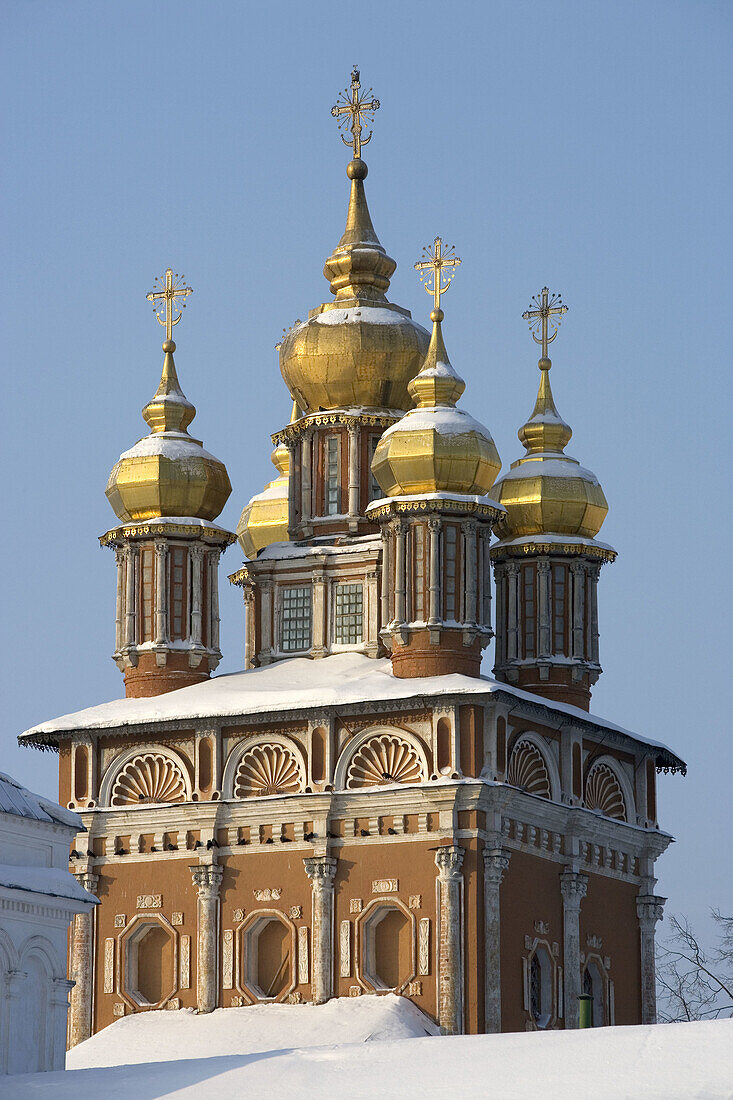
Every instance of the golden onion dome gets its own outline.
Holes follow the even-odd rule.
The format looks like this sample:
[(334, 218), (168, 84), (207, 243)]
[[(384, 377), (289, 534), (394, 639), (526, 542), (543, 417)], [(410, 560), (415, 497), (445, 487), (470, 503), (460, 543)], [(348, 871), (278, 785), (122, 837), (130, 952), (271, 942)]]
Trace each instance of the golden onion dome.
[(431, 314), (433, 331), (424, 365), (408, 387), (416, 406), (385, 431), (377, 446), (372, 464), (374, 474), (387, 497), (442, 492), (459, 494), (486, 495), (491, 488), (502, 464), (489, 430), (464, 411), (455, 407), (466, 385), (450, 363), (444, 344), (441, 327), (444, 311), (435, 308)]
[(142, 414), (151, 429), (150, 433), (121, 455), (109, 477), (106, 494), (113, 509), (122, 522), (134, 522), (165, 517), (187, 517), (213, 521), (221, 512), (231, 492), (231, 484), (224, 464), (204, 449), (201, 442), (191, 437), (186, 430), (197, 412), (180, 389), (173, 357), (176, 345), (171, 339), (162, 344), (165, 357), (160, 384), (153, 398), (145, 407)]
[(346, 226), (342, 238), (323, 268), (335, 299), (312, 310), (306, 323), (297, 322), (284, 338), (280, 347), (280, 369), (286, 384), (303, 411), (356, 407), (409, 409), (408, 383), (418, 372), (430, 339), (426, 330), (411, 319), (411, 312), (387, 301), (386, 295), (396, 264), (380, 244), (372, 224), (364, 190), (367, 167), (362, 159), (352, 159), (347, 168), (351, 189)]
[[(236, 530), (238, 541), (246, 556), (251, 559), (255, 558), (260, 550), (274, 543), (288, 540), (288, 507), (289, 451), (285, 444), (281, 443), (271, 453), (271, 460), (278, 471), (278, 476), (266, 485), (263, 491), (251, 498), (241, 514)], [(295, 422), (303, 414), (294, 401), (290, 423)]]
[(549, 377), (551, 360), (543, 356), (538, 363), (541, 373), (538, 395), (532, 415), (517, 434), (527, 453), (512, 464), (510, 470), (495, 484), (495, 497), (506, 510), (506, 517), (496, 530), (501, 540), (544, 534), (558, 534), (593, 538), (601, 528), (608, 510), (608, 505), (599, 481), (593, 473), (581, 466), (577, 460), (563, 453), (572, 436), (572, 430), (559, 414), (554, 403)]

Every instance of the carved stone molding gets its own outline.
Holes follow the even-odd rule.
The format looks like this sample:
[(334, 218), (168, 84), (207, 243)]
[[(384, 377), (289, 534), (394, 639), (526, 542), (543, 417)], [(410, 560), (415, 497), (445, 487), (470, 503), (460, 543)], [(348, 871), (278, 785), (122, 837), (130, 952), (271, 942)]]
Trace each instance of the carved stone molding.
[(223, 874), (223, 869), (216, 864), (202, 864), (189, 867), (199, 898), (209, 900), (218, 897)]

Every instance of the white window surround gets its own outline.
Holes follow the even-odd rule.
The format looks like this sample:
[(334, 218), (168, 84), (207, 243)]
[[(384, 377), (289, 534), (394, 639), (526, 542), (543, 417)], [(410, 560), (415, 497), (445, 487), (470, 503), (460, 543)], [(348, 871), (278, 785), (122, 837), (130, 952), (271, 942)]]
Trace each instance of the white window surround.
[[(562, 970), (549, 942), (543, 938), (534, 938), (528, 945), (527, 954), (522, 957), (523, 979), (523, 998), (524, 1008), (528, 1016), (527, 1025), (529, 1030), (542, 1030), (554, 1028), (557, 1024), (562, 1004)], [(533, 1016), (531, 982), (532, 958), (537, 957), (540, 967), (541, 995), (541, 1015), (538, 1020)]]
[(511, 746), (507, 755), (507, 768), (515, 746), (521, 741), (526, 741), (533, 745), (540, 753), (547, 769), (550, 781), (551, 797), (552, 802), (561, 802), (562, 787), (558, 765), (553, 749), (541, 735), (530, 730), (524, 730), (514, 734), (511, 741)]
[(426, 782), (430, 774), (428, 767), (427, 753), (423, 742), (411, 732), (395, 726), (375, 725), (360, 732), (345, 745), (338, 759), (335, 770), (334, 785), (336, 790), (345, 790), (348, 774), (348, 769), (352, 759), (367, 742), (373, 738), (385, 735), (401, 739), (411, 746), (415, 751), (421, 766), (423, 777), (422, 782)]
[[(363, 649), (366, 641), (366, 602), (364, 590), (365, 586), (362, 577), (352, 578), (336, 579), (329, 585), (330, 607), (329, 619), (330, 623), (329, 639), (331, 652), (359, 651)], [(361, 636), (356, 642), (337, 642), (336, 637), (337, 627), (336, 623), (337, 615), (337, 589), (347, 587), (361, 588)]]
[(625, 802), (627, 819), (626, 823), (632, 824), (636, 822), (636, 804), (632, 784), (621, 762), (611, 755), (606, 754), (592, 757), (591, 767), (587, 768), (588, 760), (592, 752), (592, 748), (584, 759), (584, 777), (583, 788), (584, 794), (587, 775), (598, 765), (604, 765), (608, 767), (619, 783)]
[(223, 770), (222, 787), (222, 798), (226, 800), (235, 800), (234, 789), (234, 783), (239, 765), (244, 755), (257, 745), (274, 744), (280, 745), (291, 752), (296, 758), (300, 773), (302, 790), (305, 791), (306, 781), (306, 769), (304, 753), (300, 745), (295, 741), (283, 735), (263, 732), (247, 736), (236, 744), (230, 752)]
[[(238, 931), (241, 963), (241, 976), (237, 986), (251, 998), (257, 1002), (269, 1003), (283, 1001), (296, 986), (296, 927), (282, 912), (272, 909), (253, 910)], [(284, 988), (278, 996), (270, 995), (258, 985), (258, 943), (260, 935), (271, 922), (279, 922), (288, 932), (290, 939), (288, 966), (288, 977)]]
[[(309, 652), (313, 645), (313, 584), (309, 581), (305, 583), (286, 583), (278, 584), (276, 588), (274, 635), (276, 640), (276, 654), (284, 656), (290, 656)], [(299, 648), (284, 648), (284, 634), (286, 622), (285, 613), (285, 594), (297, 591), (299, 595), (301, 591), (309, 597), (308, 635), (306, 644)], [(303, 605), (308, 602), (304, 600)]]
[[(416, 937), (417, 923), (414, 911), (409, 910), (397, 897), (383, 896), (374, 899), (366, 906), (356, 921), (357, 940), (355, 953), (357, 978), (365, 989), (381, 992), (393, 992), (400, 993), (415, 976), (416, 970)], [(410, 926), (410, 943), (411, 953), (407, 971), (396, 986), (387, 987), (376, 972), (374, 935), (377, 925), (394, 910), (400, 913), (407, 919)]]
[[(125, 766), (137, 756), (152, 753), (165, 757), (180, 769), (186, 792), (186, 801), (191, 801), (192, 795), (192, 786), (188, 764), (183, 757), (170, 748), (150, 741), (142, 744), (133, 746), (123, 751), (111, 761), (104, 773), (100, 787), (98, 804), (100, 808), (110, 808), (111, 793), (116, 779)], [(116, 810), (124, 807), (111, 807)]]
[[(147, 913), (134, 916), (119, 938), (119, 948), (122, 965), (122, 976), (119, 993), (135, 1010), (162, 1008), (178, 990), (178, 934), (163, 914)], [(138, 991), (137, 951), (139, 944), (153, 928), (160, 928), (168, 935), (172, 945), (172, 952), (170, 972), (170, 986), (158, 1002), (151, 1003)]]

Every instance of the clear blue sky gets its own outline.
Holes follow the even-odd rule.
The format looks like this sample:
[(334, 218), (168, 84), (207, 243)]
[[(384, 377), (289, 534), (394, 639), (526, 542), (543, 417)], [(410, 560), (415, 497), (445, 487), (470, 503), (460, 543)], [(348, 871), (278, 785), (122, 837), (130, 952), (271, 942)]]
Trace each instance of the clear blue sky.
[[(184, 390), (200, 410), (192, 430), (228, 467), (234, 490), (221, 521), (233, 528), (243, 505), (271, 477), (269, 433), (286, 422), (290, 405), (273, 350), (282, 329), (329, 296), (321, 265), (342, 232), (347, 200), (346, 161), (330, 108), (356, 62), (382, 103), (369, 149), (367, 194), (378, 235), (399, 264), (390, 295), (425, 323), (430, 305), (411, 264), (438, 232), (455, 243), (463, 261), (446, 304), (445, 336), (453, 363), (469, 383), (462, 405), (489, 425), (506, 464), (522, 453), (515, 432), (531, 410), (537, 385), (536, 351), (520, 314), (545, 282), (571, 306), (553, 350), (553, 384), (558, 407), (576, 432), (568, 451), (599, 474), (611, 508), (601, 536), (620, 551), (617, 563), (604, 569), (600, 589), (603, 676), (593, 697), (596, 712), (671, 746), (689, 761), (689, 778), (661, 777), (661, 820), (678, 839), (661, 864), (660, 892), (700, 922), (709, 903), (733, 910), (730, 846), (731, 706), (727, 695), (730, 637), (730, 328), (732, 4), (673, 0), (432, 3), (234, 3), (4, 1), (0, 7), (2, 92), (3, 358), (2, 767), (38, 791), (55, 791), (56, 758), (16, 748), (15, 734), (38, 721), (120, 695), (122, 680), (113, 662), (114, 558), (96, 540), (115, 520), (103, 494), (107, 476), (119, 453), (145, 433), (139, 410), (157, 388), (161, 334), (144, 295), (169, 264), (196, 288), (177, 335), (177, 365)], [(242, 666), (242, 595), (221, 584), (223, 671)], [(242, 560), (236, 547), (223, 560), (225, 574)]]

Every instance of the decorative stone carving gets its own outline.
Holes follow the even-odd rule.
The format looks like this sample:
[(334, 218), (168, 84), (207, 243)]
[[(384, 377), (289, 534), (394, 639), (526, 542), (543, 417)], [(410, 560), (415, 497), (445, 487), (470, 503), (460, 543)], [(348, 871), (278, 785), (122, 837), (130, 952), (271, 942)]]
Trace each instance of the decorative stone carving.
[(304, 778), (300, 761), (295, 751), (279, 743), (265, 743), (254, 745), (244, 752), (236, 772), (233, 786), (235, 798), (257, 797), (278, 794), (300, 793), (304, 787)]
[(104, 993), (114, 993), (114, 971), (115, 949), (115, 942), (114, 938), (105, 938), (104, 961)]
[(350, 901), (350, 912), (358, 914), (362, 912), (363, 908), (363, 900), (359, 898), (352, 898)]
[(222, 985), (224, 989), (233, 989), (234, 933), (230, 928), (223, 931), (222, 956)]
[(350, 789), (401, 783), (406, 784), (420, 783), (426, 780), (421, 761), (416, 749), (411, 743), (395, 734), (379, 734), (368, 740), (358, 749), (348, 767), (345, 786)]
[(172, 1010), (170, 1011), (180, 1010), (181, 1006), (180, 998), (171, 998), (165, 1005), (166, 1010)]
[(114, 928), (124, 928), (126, 925), (126, 914), (116, 914), (114, 918)]
[(235, 995), (230, 998), (230, 1007), (243, 1007), (245, 1004), (245, 999), (239, 995)]
[(174, 926), (182, 926), (184, 922), (184, 916), (182, 912), (173, 912), (172, 915), (171, 921)]
[(399, 884), (397, 879), (387, 878), (374, 880), (372, 883), (372, 894), (382, 894), (392, 892), (397, 892), (399, 888)]
[(429, 918), (421, 918), (418, 925), (418, 974), (427, 976), (430, 972), (430, 922)]
[(362, 993), (362, 989), (359, 985), (349, 986), (349, 997), (359, 997)]
[(306, 985), (309, 981), (309, 939), (307, 926), (302, 926), (298, 928), (297, 940), (298, 944), (298, 984)]
[(245, 908), (235, 908), (233, 911), (233, 919), (235, 923), (240, 923), (244, 919), (245, 913)]
[(287, 1002), (291, 1004), (300, 1004), (304, 1001), (302, 995), (299, 991), (295, 991), (288, 994), (287, 998)]
[(422, 895), (410, 895), (408, 901), (408, 908), (413, 909), (418, 909), (422, 907)]
[(138, 895), (136, 907), (139, 910), (162, 909), (162, 895), (146, 894), (148, 895)]
[(291, 919), (301, 919), (303, 914), (302, 905), (296, 905), (290, 907), (288, 912)]
[(110, 797), (110, 805), (116, 807), (145, 804), (168, 803), (180, 803), (186, 801), (186, 783), (181, 769), (174, 760), (163, 754), (150, 751), (136, 756), (125, 764), (113, 784)]
[(549, 933), (549, 923), (544, 921), (534, 921), (534, 929), (538, 936), (547, 936)]
[(342, 920), (340, 926), (340, 977), (349, 977), (351, 973), (351, 923), (349, 920)]
[(260, 902), (275, 901), (280, 900), (282, 893), (282, 888), (266, 888), (253, 891), (256, 900)]
[(600, 951), (602, 948), (603, 942), (602, 937), (597, 935), (593, 935), (589, 934), (586, 941), (588, 947)]
[(627, 821), (627, 810), (622, 790), (618, 780), (610, 767), (600, 761), (591, 767), (585, 785), (585, 804), (587, 809), (595, 810), (608, 817), (623, 821)]
[(113, 1009), (113, 1015), (116, 1017), (125, 1017), (125, 1007), (124, 1003), (118, 1003), (120, 1002), (114, 1004)]
[(408, 982), (406, 991), (408, 996), (422, 996), (422, 982), (419, 980), (413, 980)]
[(183, 934), (180, 939), (179, 972), (179, 985), (181, 989), (190, 989), (190, 936)]
[(507, 774), (507, 783), (520, 788), (527, 793), (547, 799), (551, 799), (551, 789), (549, 773), (543, 757), (539, 749), (530, 741), (520, 738), (513, 748), (510, 758)]

